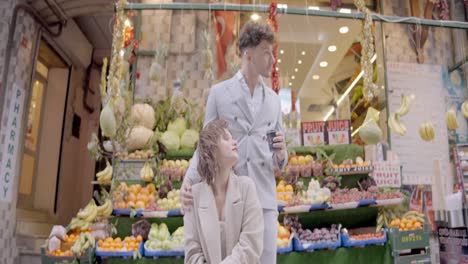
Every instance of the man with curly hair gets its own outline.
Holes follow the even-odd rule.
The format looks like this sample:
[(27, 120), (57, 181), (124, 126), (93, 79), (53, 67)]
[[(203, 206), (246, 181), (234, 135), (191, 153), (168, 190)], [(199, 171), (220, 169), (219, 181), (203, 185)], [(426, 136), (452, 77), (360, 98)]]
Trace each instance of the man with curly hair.
[[(233, 169), (240, 175), (246, 175), (254, 181), (260, 203), (263, 209), (263, 217), (264, 221), (263, 252), (261, 258), (261, 263), (266, 264), (276, 263), (277, 220), (278, 216), (274, 172), (275, 168), (283, 169), (287, 159), (287, 154), (282, 127), (281, 105), (279, 96), (265, 84), (264, 78), (270, 78), (274, 58), (272, 52), (275, 39), (273, 31), (268, 25), (252, 22), (248, 22), (242, 29), (239, 39), (239, 49), (242, 59), (242, 65), (240, 71), (230, 79), (215, 85), (211, 88), (207, 101), (204, 125), (216, 119), (223, 119), (227, 121), (233, 137), (238, 143), (239, 159)], [(191, 191), (191, 185), (200, 182), (200, 176), (197, 171), (198, 156), (196, 152), (184, 179), (181, 191), (181, 197), (184, 211), (190, 210), (193, 203), (193, 197)], [(273, 141), (273, 147), (270, 151), (267, 134), (271, 130), (277, 131)]]

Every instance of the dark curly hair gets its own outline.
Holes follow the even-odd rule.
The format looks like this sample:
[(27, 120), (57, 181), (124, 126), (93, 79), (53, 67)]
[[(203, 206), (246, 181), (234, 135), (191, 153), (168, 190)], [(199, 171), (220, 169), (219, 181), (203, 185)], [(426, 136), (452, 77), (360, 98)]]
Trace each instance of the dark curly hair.
[(243, 27), (240, 34), (239, 41), (239, 50), (242, 54), (247, 48), (257, 46), (264, 40), (272, 44), (275, 42), (275, 35), (271, 27), (267, 24), (263, 24), (255, 22), (249, 21)]
[(225, 120), (221, 119), (216, 120), (212, 121), (205, 126), (200, 134), (197, 147), (198, 149), (198, 166), (197, 170), (202, 180), (207, 182), (211, 187), (214, 182), (215, 177), (219, 172), (219, 168), (217, 163), (216, 150), (218, 146), (218, 142), (221, 137), (227, 137), (226, 131), (228, 128), (228, 124)]

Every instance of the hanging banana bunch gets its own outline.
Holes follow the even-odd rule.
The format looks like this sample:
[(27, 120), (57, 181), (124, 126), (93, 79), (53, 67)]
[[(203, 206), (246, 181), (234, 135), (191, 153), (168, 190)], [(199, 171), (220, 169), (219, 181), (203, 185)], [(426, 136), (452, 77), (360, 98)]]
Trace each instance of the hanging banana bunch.
[(432, 141), (435, 137), (435, 130), (434, 126), (432, 122), (425, 122), (420, 125), (419, 132), (420, 137), (425, 141)]
[(459, 126), (458, 123), (455, 109), (453, 108), (451, 108), (451, 109), (447, 111), (446, 116), (446, 120), (448, 129), (452, 130), (456, 130), (458, 127)]
[(464, 117), (467, 118), (468, 118), (468, 101), (464, 101), (464, 102), (461, 107), (461, 111)]
[(407, 96), (403, 94), (401, 96), (401, 102), (399, 107), (395, 113), (391, 114), (388, 120), (388, 124), (390, 129), (394, 132), (402, 136), (406, 135), (407, 131), (406, 126), (400, 121), (400, 117), (404, 116), (408, 114), (410, 110), (412, 102), (415, 100), (415, 96), (413, 94), (408, 96)]

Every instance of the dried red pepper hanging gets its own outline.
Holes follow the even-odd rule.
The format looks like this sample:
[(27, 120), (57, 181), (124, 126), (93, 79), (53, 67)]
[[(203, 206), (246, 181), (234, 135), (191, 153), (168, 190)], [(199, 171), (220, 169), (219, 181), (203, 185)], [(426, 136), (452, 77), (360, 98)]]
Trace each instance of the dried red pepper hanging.
[[(277, 70), (277, 49), (278, 45), (276, 42), (273, 48), (274, 63), (273, 64), (271, 77), (272, 79), (272, 89), (277, 93), (279, 93), (280, 86), (279, 81), (279, 74)], [(273, 29), (276, 34), (278, 31), (278, 23), (276, 18), (277, 16), (277, 2), (276, 0), (272, 0), (272, 1), (269, 7), (269, 13), (268, 22), (269, 24)]]

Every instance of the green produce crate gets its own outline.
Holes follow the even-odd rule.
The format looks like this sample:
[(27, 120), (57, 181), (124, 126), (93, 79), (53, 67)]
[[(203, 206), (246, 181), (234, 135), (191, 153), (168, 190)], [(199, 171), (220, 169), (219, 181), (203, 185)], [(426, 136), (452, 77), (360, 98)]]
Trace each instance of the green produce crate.
[[(41, 263), (44, 264), (62, 264), (71, 263), (69, 264), (75, 263), (75, 257), (65, 257), (51, 256), (47, 255), (46, 247), (42, 247), (41, 250)], [(79, 263), (82, 264), (93, 264), (95, 261), (95, 253), (94, 249), (88, 249), (87, 253), (81, 257), (79, 259)]]
[(414, 264), (431, 263), (431, 259), (430, 252), (429, 250), (424, 254), (410, 255), (404, 256), (400, 256), (398, 255), (394, 256), (394, 263), (397, 264)]
[(426, 224), (423, 229), (419, 230), (405, 231), (401, 231), (397, 228), (390, 228), (388, 232), (392, 246), (393, 251), (397, 251), (413, 249), (425, 248), (429, 247), (430, 233), (428, 225)]

